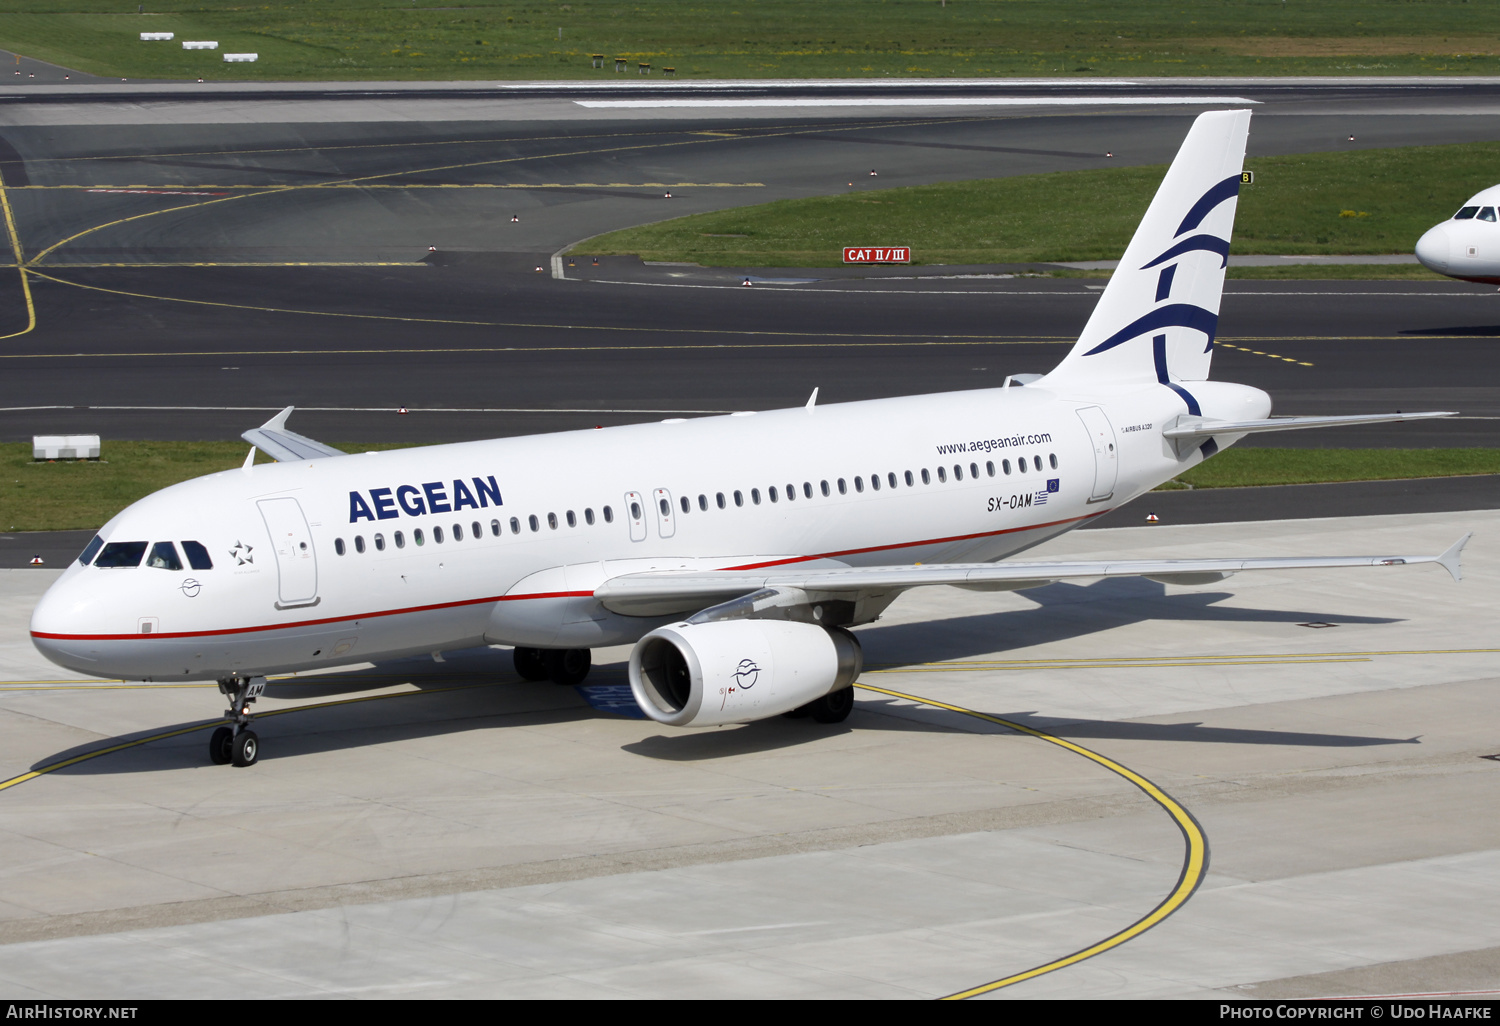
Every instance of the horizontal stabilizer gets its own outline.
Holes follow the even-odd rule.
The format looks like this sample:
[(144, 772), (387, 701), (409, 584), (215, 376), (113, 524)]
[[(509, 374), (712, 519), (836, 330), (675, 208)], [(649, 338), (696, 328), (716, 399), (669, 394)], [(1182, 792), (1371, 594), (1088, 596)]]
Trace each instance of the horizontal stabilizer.
[(1456, 412), (1446, 411), (1429, 412), (1335, 416), (1281, 417), (1258, 420), (1234, 421), (1220, 421), (1197, 417), (1184, 417), (1163, 432), (1167, 439), (1191, 439), (1225, 435), (1357, 425), (1456, 416)]
[(241, 437), (278, 462), (298, 461), (347, 455), (340, 450), (286, 429), (285, 424), (295, 407), (289, 406), (259, 427), (243, 432)]
[(1398, 555), (1179, 559), (1101, 561), (1012, 562), (969, 564), (933, 564), (793, 570), (650, 572), (624, 575), (607, 580), (593, 592), (608, 610), (626, 615), (657, 615), (666, 611), (699, 609), (765, 589), (798, 590), (812, 597), (899, 592), (916, 587), (949, 585), (981, 590), (1019, 590), (1064, 580), (1138, 576), (1178, 583), (1207, 583), (1243, 571), (1346, 568), (1438, 563), (1459, 579), (1459, 555), (1468, 536), (1440, 555)]

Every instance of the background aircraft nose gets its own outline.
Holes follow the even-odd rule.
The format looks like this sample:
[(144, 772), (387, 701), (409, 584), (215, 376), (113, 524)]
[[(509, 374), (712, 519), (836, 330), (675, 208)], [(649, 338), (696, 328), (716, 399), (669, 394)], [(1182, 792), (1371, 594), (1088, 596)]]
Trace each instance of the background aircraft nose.
[(1438, 225), (1427, 231), (1418, 241), (1413, 252), (1423, 265), (1439, 273), (1446, 274), (1448, 270), (1449, 256), (1449, 238), (1445, 225)]

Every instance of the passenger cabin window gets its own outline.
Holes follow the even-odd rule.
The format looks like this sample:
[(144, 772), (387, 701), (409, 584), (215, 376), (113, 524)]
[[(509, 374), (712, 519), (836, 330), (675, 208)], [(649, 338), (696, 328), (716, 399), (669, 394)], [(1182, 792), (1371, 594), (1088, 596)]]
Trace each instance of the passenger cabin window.
[(794, 484), (788, 483), (785, 489), (786, 498), (790, 502), (795, 500), (797, 492), (796, 488)]
[(829, 482), (826, 479), (820, 482), (821, 492), (824, 497), (829, 497), (831, 493)]
[(602, 508), (602, 513), (605, 523), (612, 523), (613, 519), (613, 512), (610, 506), (607, 505)]
[(1489, 222), (1496, 222), (1496, 211), (1494, 207), (1486, 206), (1480, 209), (1477, 215), (1477, 220)]
[(571, 528), (577, 526), (577, 519), (573, 510), (567, 510), (565, 516), (567, 525)]
[(734, 502), (737, 507), (742, 507), (744, 503), (742, 491), (736, 490), (733, 493)]
[(922, 481), (924, 485), (932, 483), (929, 471), (925, 468), (920, 471)]
[(1017, 467), (1020, 472), (1023, 473), (1027, 472), (1028, 466), (1027, 461), (1025, 457), (1020, 457), (1017, 462)]
[(439, 526), (434, 526), (432, 529), (432, 535), (435, 544), (442, 544), (444, 541), (444, 536), (443, 529)]
[(518, 518), (512, 517), (509, 522), (512, 535), (520, 533), (520, 523)]
[(128, 542), (111, 542), (105, 545), (94, 563), (95, 568), (118, 568), (137, 567), (144, 556), (149, 543), (145, 541), (130, 541)]
[(776, 486), (770, 486), (768, 489), (768, 498), (773, 503), (777, 503), (779, 500), (779, 494)]
[(632, 501), (630, 505), (630, 514), (633, 520), (640, 520), (642, 516), (642, 511), (638, 502)]
[(698, 497), (698, 505), (701, 511), (706, 511), (708, 508), (708, 500), (706, 494), (700, 494)]
[(845, 479), (839, 478), (837, 481), (838, 492), (842, 495), (847, 494), (847, 487)]
[(890, 488), (894, 489), (898, 487), (898, 481), (897, 476), (893, 471), (887, 475), (887, 481)]
[(482, 529), (480, 523), (476, 521), (471, 524), (472, 537), (476, 540), (482, 538)]
[(912, 472), (908, 470), (904, 472), (904, 479), (907, 486), (910, 487), (914, 485), (914, 478)]
[(376, 533), (373, 537), (374, 545), (377, 551), (385, 551), (385, 539), (383, 534)]
[(591, 526), (595, 524), (595, 515), (592, 508), (586, 508), (584, 512), (584, 518), (587, 525)]
[(977, 464), (971, 463), (970, 466), (970, 477), (977, 480), (979, 476), (979, 472)]
[(355, 536), (354, 541), (354, 547), (356, 552), (362, 554), (365, 552), (365, 543), (362, 536)]
[(940, 483), (946, 483), (947, 477), (946, 468), (939, 466), (937, 469), (937, 476)]
[(528, 517), (528, 525), (531, 531), (535, 532), (539, 531), (540, 525), (538, 517), (533, 514)]
[(421, 528), (413, 529), (413, 541), (416, 546), (420, 547), (425, 544), (425, 539), (423, 530)]
[(680, 496), (679, 504), (683, 513), (690, 513), (692, 506), (690, 499), (685, 495)]
[(334, 544), (335, 553), (340, 556), (344, 555), (346, 552), (346, 547), (343, 538), (336, 538)]
[(803, 489), (804, 496), (807, 498), (813, 498), (813, 490), (810, 482), (804, 482)]
[(1009, 476), (1012, 472), (1010, 460), (1006, 459), (1002, 461), (1002, 466), (1004, 475)]
[(993, 461), (987, 461), (986, 465), (987, 475), (990, 477), (994, 477), (996, 473), (996, 468)]
[(181, 571), (182, 565), (174, 545), (168, 541), (154, 543), (147, 561), (148, 566), (155, 568)]
[(463, 529), (461, 524), (454, 524), (452, 527), (453, 539), (456, 541), (462, 541), (464, 536)]
[(181, 543), (183, 552), (187, 557), (190, 567), (195, 570), (210, 570), (213, 566), (212, 561), (206, 548), (200, 542), (193, 540), (186, 540)]
[[(496, 519), (491, 521), (490, 527), (492, 536), (497, 537), (501, 536), (502, 532), (500, 521)], [(593, 517), (592, 512), (590, 509), (587, 513), (588, 523), (593, 524)]]
[(557, 514), (549, 512), (547, 517), (549, 529), (556, 530), (559, 525)]
[(1038, 455), (1033, 457), (1033, 462), (1034, 468), (1037, 472), (1041, 472), (1043, 469), (1042, 458)]
[(103, 539), (96, 535), (91, 540), (77, 559), (81, 565), (88, 565), (104, 544)]
[(663, 517), (668, 517), (671, 515), (670, 502), (665, 498), (660, 498), (658, 502), (660, 514)]
[(726, 509), (726, 499), (724, 493), (716, 493), (716, 502), (719, 509)]
[[(878, 492), (881, 488), (881, 479), (879, 474), (872, 474), (870, 481), (872, 489)], [(858, 485), (858, 479), (856, 479), (856, 484)]]
[(1453, 217), (1454, 220), (1464, 220), (1473, 219), (1479, 210), (1479, 206), (1464, 206)]
[(761, 503), (761, 496), (758, 488), (751, 488), (751, 498), (753, 504), (758, 505)]
[(405, 542), (405, 534), (399, 530), (394, 532), (393, 537), (394, 542), (397, 549), (401, 549), (404, 548)]
[(1049, 454), (1049, 461), (1051, 469), (1057, 470), (1059, 465), (1057, 457), (1055, 454)]

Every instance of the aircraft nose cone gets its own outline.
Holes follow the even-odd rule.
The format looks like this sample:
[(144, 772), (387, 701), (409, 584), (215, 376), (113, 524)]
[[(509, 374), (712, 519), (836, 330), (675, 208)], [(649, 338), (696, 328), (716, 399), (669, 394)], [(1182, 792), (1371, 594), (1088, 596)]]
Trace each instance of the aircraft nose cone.
[(1432, 270), (1444, 274), (1448, 273), (1450, 241), (1445, 225), (1438, 225), (1426, 232), (1417, 242), (1414, 253), (1420, 263)]

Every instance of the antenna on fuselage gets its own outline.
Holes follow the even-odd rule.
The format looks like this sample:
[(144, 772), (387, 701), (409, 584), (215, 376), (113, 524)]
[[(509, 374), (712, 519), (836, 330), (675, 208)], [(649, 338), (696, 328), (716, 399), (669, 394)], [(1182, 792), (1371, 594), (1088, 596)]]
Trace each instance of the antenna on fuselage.
[(819, 387), (815, 387), (812, 392), (804, 408), (809, 412), (812, 412), (815, 406), (819, 392)]
[(242, 466), (242, 470), (247, 471), (251, 470), (255, 460), (257, 448), (252, 445)]

